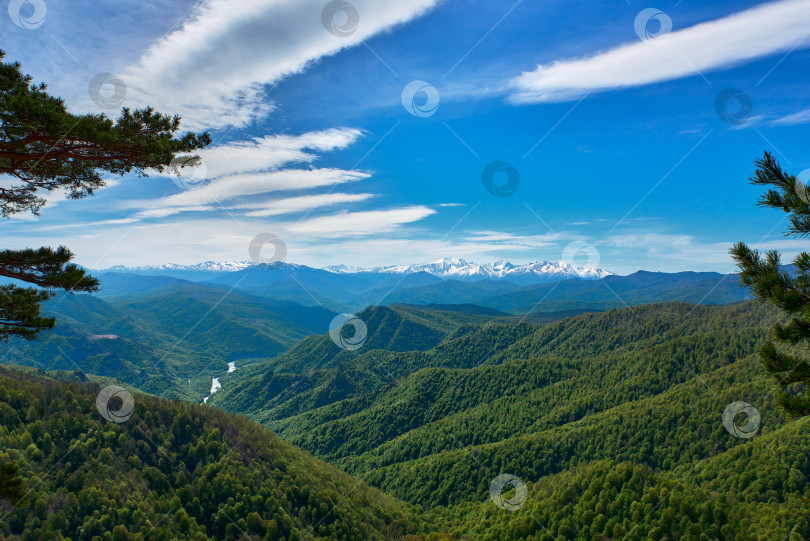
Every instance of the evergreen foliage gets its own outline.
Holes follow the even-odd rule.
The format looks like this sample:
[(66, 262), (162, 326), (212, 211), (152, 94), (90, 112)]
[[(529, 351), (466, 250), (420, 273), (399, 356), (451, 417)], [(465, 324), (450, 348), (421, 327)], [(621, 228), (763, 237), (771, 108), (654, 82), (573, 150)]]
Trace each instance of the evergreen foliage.
[[(810, 334), (810, 254), (805, 251), (798, 254), (793, 261), (795, 272), (789, 272), (782, 265), (779, 253), (775, 249), (761, 254), (740, 241), (730, 251), (739, 268), (741, 283), (751, 288), (756, 297), (776, 307), (789, 319), (785, 322), (779, 321), (773, 326), (772, 340), (761, 345), (759, 354), (767, 371), (773, 375), (780, 387), (778, 400), (784, 409), (792, 416), (810, 415), (810, 365), (807, 358)], [(763, 158), (756, 161), (757, 168), (751, 180), (752, 184), (769, 187), (757, 204), (763, 207), (780, 209), (788, 215), (789, 223), (788, 233), (793, 236), (802, 237), (810, 233), (810, 191), (794, 176), (784, 171), (772, 155), (766, 152)]]
[[(12, 179), (9, 185), (0, 187), (0, 214), (4, 219), (21, 212), (39, 213), (46, 201), (42, 193), (64, 189), (69, 199), (79, 199), (93, 194), (95, 190), (104, 186), (103, 174), (123, 175), (134, 171), (144, 177), (149, 170), (164, 172), (178, 153), (189, 152), (210, 144), (210, 135), (189, 133), (175, 138), (180, 126), (180, 118), (163, 115), (150, 108), (132, 111), (126, 108), (115, 122), (102, 115), (75, 115), (68, 112), (63, 100), (50, 95), (45, 84), (32, 84), (32, 78), (22, 73), (20, 63), (3, 62), (5, 52), (0, 52), (0, 174)], [(98, 280), (86, 274), (85, 270), (69, 262), (73, 255), (66, 247), (16, 250), (0, 250), (0, 277), (33, 284), (38, 288), (23, 288), (15, 284), (0, 285), (0, 341), (14, 335), (33, 340), (41, 330), (53, 328), (55, 319), (40, 316), (40, 304), (51, 297), (53, 288), (68, 291), (95, 291), (99, 286)]]
[(0, 499), (0, 539), (31, 540), (56, 539), (92, 540), (111, 539), (222, 539), (338, 539), (342, 540), (393, 539), (422, 528), (407, 506), (292, 447), (262, 427), (242, 417), (228, 415), (216, 409), (136, 394), (134, 415), (122, 424), (104, 421), (95, 405), (100, 386), (92, 382), (61, 382), (0, 367)]

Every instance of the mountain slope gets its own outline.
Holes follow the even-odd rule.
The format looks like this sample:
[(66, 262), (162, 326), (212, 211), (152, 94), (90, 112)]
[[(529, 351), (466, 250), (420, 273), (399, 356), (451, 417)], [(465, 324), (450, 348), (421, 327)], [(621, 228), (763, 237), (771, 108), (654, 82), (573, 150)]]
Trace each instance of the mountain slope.
[[(334, 512), (336, 523), (320, 522), (315, 539), (395, 539), (410, 531), (409, 541), (457, 538), (482, 540), (633, 539), (804, 539), (810, 535), (810, 443), (807, 420), (789, 423), (774, 405), (772, 380), (761, 368), (754, 352), (778, 316), (766, 306), (751, 301), (722, 307), (670, 302), (584, 314), (539, 326), (475, 310), (448, 311), (418, 306), (373, 307), (360, 314), (369, 323), (367, 345), (356, 351), (340, 351), (325, 334), (307, 338), (282, 355), (241, 368), (208, 403), (244, 413), (272, 428), (284, 438), (400, 500), (353, 499), (369, 489), (360, 482), (356, 491), (295, 490), (297, 474), (273, 463), (252, 477), (254, 455), (272, 443), (243, 446), (232, 438), (258, 430), (246, 421), (193, 405), (166, 412), (158, 399), (135, 411), (144, 418), (135, 426), (163, 449), (145, 455), (149, 440), (136, 443), (137, 468), (109, 461), (106, 446), (114, 457), (133, 455), (129, 447), (115, 447), (122, 438), (117, 425), (91, 434), (80, 422), (71, 436), (91, 435), (94, 447), (79, 445), (93, 466), (55, 477), (69, 489), (89, 487), (80, 504), (99, 502), (95, 470), (109, 477), (106, 490), (118, 495), (124, 473), (137, 494), (121, 504), (129, 515), (111, 522), (146, 516), (154, 525), (168, 506), (173, 516), (163, 519), (172, 535), (183, 537), (204, 527), (206, 535), (219, 538), (270, 537), (271, 516), (280, 536), (309, 538), (303, 528), (319, 523), (322, 506), (345, 499), (347, 516)], [(32, 436), (14, 434), (5, 452), (28, 467), (47, 444), (39, 435), (36, 414), (51, 395), (60, 395), (53, 417), (65, 420), (92, 402), (36, 381), (37, 397), (9, 400), (15, 416), (0, 420), (0, 440), (6, 426), (24, 426)], [(752, 440), (733, 436), (722, 422), (725, 407), (739, 400), (752, 404), (762, 416)], [(488, 494), (494, 478), (512, 474), (527, 483), (525, 506), (512, 513), (495, 505)], [(185, 416), (204, 422), (221, 418), (218, 436), (184, 440)], [(91, 507), (86, 515), (70, 515), (89, 537), (108, 524), (101, 519), (105, 509)], [(62, 505), (50, 498), (32, 507), (44, 511), (38, 524), (30, 511), (18, 519), (31, 533), (55, 517), (47, 510)], [(335, 488), (339, 482), (333, 470), (308, 485)], [(232, 461), (214, 453), (201, 462), (199, 452), (221, 449), (224, 442)], [(297, 473), (311, 475), (323, 465), (311, 458)], [(408, 504), (421, 506), (426, 524), (420, 527)], [(200, 496), (213, 491), (233, 499), (211, 501)], [(0, 418), (8, 411), (0, 389)], [(163, 508), (148, 498), (165, 494)], [(268, 497), (238, 499), (244, 492)], [(267, 510), (255, 506), (275, 497)], [(139, 512), (131, 501), (147, 502)], [(167, 456), (182, 462), (174, 469)]]
[(803, 453), (810, 447), (810, 419), (804, 419), (698, 463), (664, 473), (626, 462), (598, 461), (528, 483), (525, 504), (513, 513), (497, 508), (489, 500), (438, 509), (434, 520), (447, 523), (447, 528), (457, 536), (479, 540), (524, 539), (530, 541), (551, 541), (557, 539), (724, 539), (806, 539), (810, 532), (810, 507), (807, 503), (807, 458)]
[[(545, 539), (611, 536), (634, 538), (691, 538), (697, 532), (716, 532), (708, 537), (751, 539), (748, 527), (728, 519), (753, 510), (778, 513), (801, 509), (808, 490), (810, 441), (774, 407), (772, 380), (761, 369), (754, 350), (767, 336), (776, 313), (759, 304), (750, 302), (726, 306), (699, 306), (680, 303), (665, 303), (578, 316), (539, 327), (528, 326), (527, 334), (506, 337), (513, 325), (462, 326), (430, 350), (397, 352), (376, 350), (353, 356), (333, 370), (348, 374), (378, 369), (378, 384), (314, 407), (296, 402), (295, 389), (275, 387), (272, 396), (283, 390), (286, 408), (257, 401), (246, 413), (272, 427), (285, 438), (406, 501), (429, 508), (458, 535), (478, 539)], [(500, 473), (514, 474), (557, 503), (591, 485), (613, 490), (615, 478), (625, 502), (622, 507), (599, 507), (602, 496), (582, 500), (576, 509), (532, 503), (546, 521), (542, 528), (532, 525), (530, 515), (515, 515), (519, 529), (486, 499), (489, 484)], [(727, 405), (740, 399), (756, 406), (762, 419), (754, 440), (732, 437), (720, 420)], [(742, 458), (766, 447), (765, 441), (793, 441), (797, 447), (782, 457), (761, 457), (759, 464), (768, 474), (759, 473)], [(785, 528), (784, 519), (758, 523), (761, 538), (772, 538)], [(672, 502), (663, 499), (660, 514), (654, 507), (664, 488), (685, 494)], [(791, 527), (803, 536), (810, 528), (803, 510)], [(748, 480), (758, 475), (775, 489), (749, 488)], [(693, 471), (725, 471), (722, 485), (714, 473), (693, 480)], [(224, 407), (237, 409), (248, 400), (249, 392), (239, 400), (219, 402)], [(270, 379), (251, 378), (244, 388), (261, 389)], [(723, 499), (722, 518), (713, 517), (715, 499)], [(773, 460), (788, 463), (783, 477)], [(634, 501), (648, 508), (638, 517)], [(392, 370), (396, 374), (392, 380), (381, 376)], [(238, 383), (230, 396), (240, 396)], [(292, 374), (287, 383), (299, 383)]]
[(133, 416), (121, 424), (104, 420), (95, 406), (100, 387), (93, 383), (65, 383), (26, 375), (0, 367), (0, 465), (13, 482), (22, 484), (10, 502), (0, 499), (0, 536), (7, 539), (105, 538), (116, 539), (312, 539), (335, 540), (396, 539), (421, 527), (409, 507), (289, 445), (255, 423), (213, 409), (135, 394)]
[(610, 276), (594, 281), (572, 280), (523, 288), (512, 292), (502, 293), (468, 301), (516, 314), (538, 311), (547, 312), (576, 309), (600, 310), (660, 302), (673, 301), (706, 304), (727, 304), (752, 298), (748, 290), (741, 287), (737, 276), (733, 274), (725, 275), (709, 272), (692, 272), (664, 273), (641, 271), (627, 276)]
[(328, 334), (309, 336), (288, 350), (265, 363), (263, 369), (287, 372), (298, 372), (310, 370), (316, 367), (325, 367), (344, 359), (349, 359), (370, 350), (403, 351), (420, 351), (430, 349), (452, 333), (466, 325), (480, 325), (498, 318), (496, 316), (424, 309), (419, 306), (393, 305), (391, 306), (372, 306), (358, 313), (357, 317), (363, 321), (367, 329), (367, 337), (360, 351), (343, 350), (336, 346)]
[[(627, 310), (615, 310), (602, 314), (582, 316), (552, 324), (523, 336), (510, 336), (502, 347), (489, 342), (490, 334), (505, 334), (511, 326), (498, 326), (442, 343), (414, 364), (415, 353), (402, 353), (387, 361), (390, 366), (410, 366), (414, 369), (373, 393), (280, 419), (259, 413), (255, 418), (266, 420), (273, 429), (297, 445), (358, 472), (369, 465), (386, 465), (391, 457), (410, 460), (454, 449), (553, 428), (634, 400), (644, 400), (694, 378), (696, 374), (709, 374), (724, 367), (743, 354), (751, 372), (757, 373), (752, 348), (767, 334), (760, 321), (765, 312), (750, 305), (718, 309), (703, 307), (684, 322), (689, 305), (663, 305), (644, 307), (644, 314), (628, 317)], [(578, 341), (597, 343), (573, 356)], [(717, 332), (731, 321), (739, 326), (726, 332)], [(383, 353), (365, 354), (383, 363)], [(607, 330), (622, 325), (628, 326), (614, 335)], [(441, 364), (442, 358), (455, 360), (456, 364)], [(559, 342), (549, 342), (548, 337), (559, 337)], [(635, 341), (624, 341), (630, 335), (636, 336)], [(568, 327), (574, 329), (566, 335), (562, 331)], [(466, 356), (471, 362), (465, 366), (462, 360)]]
[(182, 283), (142, 293), (133, 297), (116, 297), (107, 301), (88, 295), (61, 295), (44, 304), (43, 313), (57, 317), (57, 327), (43, 333), (37, 341), (13, 339), (3, 351), (2, 363), (35, 366), (47, 369), (82, 370), (87, 373), (113, 377), (155, 394), (199, 401), (208, 394), (212, 379), (227, 370), (227, 362), (253, 358), (268, 358), (283, 351), (306, 335), (327, 331), (334, 313), (319, 307), (307, 307), (202, 285)]
[(124, 296), (134, 296), (161, 289), (178, 288), (193, 284), (191, 281), (162, 275), (144, 275), (116, 272), (108, 272), (98, 276), (101, 283), (101, 289), (93, 295), (105, 299)]
[(198, 284), (194, 284), (168, 292), (157, 291), (152, 294), (113, 303), (116, 307), (155, 325), (174, 336), (229, 361), (238, 358), (271, 356), (281, 352), (301, 337), (312, 333), (325, 331), (335, 314), (320, 307), (310, 307), (248, 295), (238, 290), (227, 291)]
[[(280, 419), (337, 402), (366, 395), (386, 386), (406, 374), (426, 366), (454, 366), (458, 363), (475, 363), (478, 359), (467, 359), (464, 353), (449, 345), (439, 349), (439, 356), (421, 351), (437, 344), (462, 342), (466, 339), (453, 340), (458, 335), (465, 335), (475, 329), (484, 332), (502, 318), (486, 315), (430, 310), (421, 307), (396, 305), (391, 307), (371, 307), (357, 315), (367, 323), (368, 339), (360, 350), (352, 351), (339, 349), (327, 334), (307, 337), (278, 357), (256, 363), (237, 373), (230, 384), (211, 398), (209, 404), (230, 410), (259, 415), (264, 419)], [(508, 333), (499, 333), (497, 338), (504, 347), (510, 341), (525, 336), (535, 328), (530, 325), (519, 325)]]
[(186, 267), (172, 265), (144, 268), (123, 268), (103, 275), (107, 283), (99, 295), (107, 297), (127, 292), (126, 280), (120, 273), (129, 272), (132, 292), (148, 292), (164, 284), (169, 287), (183, 284), (171, 281), (194, 275), (192, 279), (223, 290), (236, 289), (251, 295), (310, 306), (320, 306), (335, 312), (355, 312), (372, 305), (409, 304), (476, 304), (514, 314), (533, 312), (558, 312), (574, 310), (599, 310), (657, 302), (676, 301), (706, 304), (726, 304), (751, 298), (746, 289), (740, 288), (737, 276), (706, 272), (663, 273), (642, 271), (626, 276), (618, 276), (599, 269), (585, 269), (558, 262), (535, 262), (524, 265), (514, 265), (504, 261), (483, 265), (448, 258), (431, 263), (363, 269), (340, 266), (318, 269), (284, 262), (256, 265), (246, 263), (204, 264)]
[(515, 314), (580, 310), (595, 311), (667, 301), (676, 301), (706, 304), (726, 304), (751, 299), (749, 292), (740, 286), (736, 275), (724, 275), (717, 273), (656, 273), (641, 271), (627, 276), (608, 276), (599, 280), (570, 279), (547, 284), (520, 286), (508, 280), (463, 281), (452, 278), (426, 285), (412, 286), (405, 281), (381, 295), (377, 292), (373, 295), (363, 293), (342, 302), (353, 308), (362, 307), (372, 303), (383, 304), (405, 303), (414, 304), (448, 304), (471, 303)]

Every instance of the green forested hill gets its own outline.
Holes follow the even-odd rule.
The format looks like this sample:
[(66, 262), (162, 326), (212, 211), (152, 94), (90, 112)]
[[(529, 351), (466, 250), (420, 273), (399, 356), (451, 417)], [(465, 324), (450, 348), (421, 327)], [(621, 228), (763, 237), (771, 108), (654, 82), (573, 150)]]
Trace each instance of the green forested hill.
[[(717, 307), (667, 303), (581, 315), (539, 327), (515, 323), (462, 326), (428, 351), (368, 351), (336, 365), (342, 370), (375, 372), (377, 379), (365, 378), (367, 390), (356, 386), (342, 398), (335, 396), (326, 402), (298, 399), (298, 392), (315, 373), (289, 374), (286, 387), (270, 375), (254, 376), (218, 397), (221, 407), (238, 410), (253, 392), (269, 391), (244, 411), (277, 431), (281, 436), (398, 497), (433, 510), (458, 536), (473, 539), (557, 539), (646, 538), (722, 539), (786, 538), (783, 533), (793, 531), (793, 540), (809, 535), (807, 518), (810, 441), (805, 436), (807, 423), (788, 423), (774, 406), (772, 381), (761, 368), (754, 349), (765, 338), (776, 314), (762, 305), (751, 302)], [(488, 484), (500, 473), (514, 474), (545, 493), (530, 515), (503, 511), (488, 501)], [(725, 407), (735, 401), (747, 401), (761, 412), (761, 427), (753, 440), (732, 437), (720, 421)], [(787, 441), (779, 459), (787, 465), (783, 472), (761, 449)], [(740, 523), (748, 512), (772, 514), (752, 526), (752, 517)], [(723, 484), (713, 475), (694, 476), (693, 471), (723, 473)], [(531, 517), (542, 514), (548, 522), (540, 528)], [(576, 497), (589, 490), (596, 495), (581, 501)], [(797, 517), (788, 528), (786, 516)]]
[[(342, 351), (325, 335), (306, 338), (283, 354), (240, 369), (204, 408), (138, 396), (136, 416), (121, 426), (92, 418), (92, 383), (61, 384), (15, 376), (4, 395), (14, 414), (0, 404), (0, 437), (8, 439), (2, 460), (20, 462), (26, 484), (56, 465), (54, 495), (5, 521), (6, 533), (16, 526), (30, 533), (55, 519), (64, 500), (82, 510), (63, 519), (87, 530), (73, 539), (113, 536), (116, 520), (103, 522), (105, 510), (124, 507), (127, 516), (116, 516), (130, 531), (163, 520), (171, 536), (194, 536), (198, 530), (213, 538), (253, 539), (292, 536), (293, 527), (305, 539), (498, 540), (591, 540), (810, 539), (810, 420), (788, 421), (774, 404), (772, 380), (762, 369), (754, 350), (766, 337), (777, 314), (763, 305), (750, 301), (726, 306), (702, 306), (674, 302), (588, 313), (538, 326), (510, 318), (409, 306), (371, 308), (359, 314), (368, 325), (368, 341), (357, 351)], [(725, 407), (740, 400), (755, 406), (762, 418), (752, 439), (733, 436), (722, 423)], [(514, 512), (498, 507), (490, 497), (491, 482), (505, 473), (526, 482), (526, 497)], [(44, 454), (57, 434), (64, 448), (78, 441), (94, 468), (80, 469), (75, 461)], [(211, 405), (249, 415), (288, 441), (345, 472), (340, 473), (241, 418), (219, 413)], [(307, 534), (334, 502), (344, 511)], [(221, 452), (201, 458), (210, 445)], [(125, 497), (124, 481), (137, 488)], [(112, 480), (96, 480), (95, 468)], [(246, 432), (251, 446), (238, 440)]]
[(490, 315), (426, 309), (419, 306), (402, 305), (372, 306), (356, 314), (367, 326), (368, 334), (362, 349), (358, 351), (340, 350), (327, 334), (318, 333), (303, 340), (293, 347), (264, 364), (262, 370), (271, 369), (276, 371), (293, 372), (300, 372), (318, 367), (330, 366), (345, 359), (349, 359), (370, 350), (384, 350), (398, 352), (429, 350), (464, 325), (481, 325), (499, 317)]
[(608, 460), (600, 460), (528, 483), (528, 493), (523, 507), (513, 512), (498, 508), (489, 501), (460, 504), (456, 507), (435, 509), (433, 521), (442, 524), (458, 538), (482, 540), (511, 540), (552, 541), (560, 539), (624, 539), (638, 541), (649, 539), (679, 539), (684, 541), (714, 539), (802, 541), (810, 532), (810, 504), (807, 491), (808, 458), (807, 451), (810, 446), (810, 421), (803, 420), (728, 451), (669, 472), (657, 472), (649, 467)]
[[(440, 366), (451, 367), (462, 366), (471, 367), (481, 362), (478, 349), (485, 342), (491, 355), (535, 331), (536, 327), (529, 324), (498, 324), (505, 318), (464, 313), (440, 311), (413, 306), (395, 305), (391, 307), (370, 307), (357, 315), (367, 324), (368, 337), (363, 347), (357, 351), (341, 350), (327, 334), (307, 337), (279, 356), (250, 366), (235, 375), (234, 383), (224, 388), (212, 397), (210, 404), (229, 410), (254, 415), (258, 419), (281, 419), (330, 404), (351, 399), (339, 407), (363, 408), (375, 393), (384, 392), (386, 388), (404, 376), (425, 367)], [(468, 345), (471, 340), (475, 341), (475, 346)]]
[(58, 317), (54, 330), (43, 332), (37, 341), (14, 339), (2, 345), (1, 363), (35, 366), (47, 369), (81, 370), (87, 373), (113, 377), (155, 394), (198, 401), (208, 394), (212, 378), (224, 374), (230, 361), (251, 358), (267, 358), (282, 352), (305, 336), (326, 331), (334, 313), (319, 307), (308, 307), (195, 284), (182, 283), (178, 286), (159, 289), (133, 297), (103, 300), (90, 295), (61, 295), (44, 304), (44, 314)]
[[(582, 315), (541, 327), (516, 323), (461, 327), (434, 348), (424, 352), (398, 352), (375, 350), (340, 353), (349, 358), (327, 369), (279, 375), (268, 372), (246, 378), (215, 397), (214, 403), (232, 411), (243, 411), (268, 424), (286, 438), (320, 456), (349, 463), (397, 435), (397, 460), (412, 447), (427, 455), (447, 447), (497, 441), (511, 435), (564, 424), (622, 404), (660, 395), (674, 386), (737, 362), (747, 361), (752, 378), (760, 374), (754, 356), (755, 344), (765, 336), (767, 325), (775, 317), (761, 306), (752, 302), (721, 307), (701, 307), (677, 302)], [(330, 389), (332, 393), (326, 402), (313, 396), (312, 388)], [(448, 434), (439, 446), (436, 450), (437, 434)], [(368, 459), (378, 465), (380, 456), (374, 455)], [(307, 358), (304, 350), (297, 358)]]
[(121, 424), (104, 420), (95, 406), (100, 387), (94, 383), (65, 383), (0, 368), (0, 520), (0, 539), (40, 540), (45, 539), (343, 539), (348, 540), (397, 539), (408, 532), (418, 532), (421, 525), (407, 506), (289, 445), (265, 429), (241, 417), (230, 416), (216, 409), (135, 394), (133, 416)]

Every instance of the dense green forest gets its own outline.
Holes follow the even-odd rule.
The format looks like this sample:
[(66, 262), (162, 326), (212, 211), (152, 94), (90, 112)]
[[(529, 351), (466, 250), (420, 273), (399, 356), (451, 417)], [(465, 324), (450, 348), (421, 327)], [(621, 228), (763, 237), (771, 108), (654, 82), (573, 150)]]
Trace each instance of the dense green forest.
[[(359, 314), (369, 326), (366, 346), (356, 351), (342, 350), (326, 335), (308, 336), (287, 351), (239, 369), (205, 407), (135, 393), (133, 418), (121, 424), (103, 421), (94, 404), (100, 386), (114, 381), (76, 371), (4, 370), (0, 374), (0, 471), (6, 490), (0, 534), (10, 539), (129, 539), (162, 538), (271, 539), (537, 540), (670, 539), (810, 539), (810, 420), (789, 420), (775, 404), (773, 381), (762, 369), (754, 351), (768, 336), (777, 313), (756, 301), (721, 306), (663, 303), (584, 314), (540, 325), (482, 310), (408, 306), (371, 307)], [(724, 408), (739, 400), (755, 406), (760, 416), (753, 438), (735, 437), (723, 423)], [(525, 482), (525, 495), (507, 485), (501, 497), (518, 504), (510, 509), (493, 501), (492, 483), (505, 474)], [(246, 414), (266, 427), (219, 409)]]
[(356, 540), (397, 538), (409, 531), (418, 531), (419, 522), (405, 505), (298, 450), (257, 424), (212, 408), (136, 394), (133, 416), (125, 423), (106, 422), (95, 406), (100, 386), (93, 382), (62, 382), (0, 367), (0, 475), (3, 481), (0, 497), (0, 538), (33, 540), (48, 539), (349, 539)]
[[(41, 334), (36, 342), (16, 338), (3, 345), (2, 362), (6, 364), (25, 365), (46, 369), (81, 370), (89, 374), (112, 377), (154, 394), (198, 402), (209, 393), (212, 379), (225, 372), (229, 361), (247, 361), (253, 357), (266, 359), (284, 351), (305, 336), (326, 331), (334, 313), (319, 307), (309, 307), (257, 297), (234, 291), (225, 296), (226, 290), (217, 287), (176, 281), (149, 291), (138, 292), (138, 281), (132, 281), (130, 294), (101, 299), (90, 295), (60, 295), (43, 304), (44, 313), (57, 318), (56, 328)], [(121, 293), (123, 286), (111, 291)]]
[[(284, 438), (401, 499), (430, 510), (458, 537), (501, 539), (701, 538), (745, 539), (808, 536), (807, 508), (810, 442), (805, 435), (806, 423), (788, 422), (774, 403), (772, 380), (763, 372), (754, 351), (767, 337), (776, 312), (754, 301), (723, 306), (664, 303), (581, 315), (542, 326), (497, 320), (461, 325), (427, 351), (402, 351), (369, 348), (353, 352), (340, 350), (324, 337), (310, 337), (279, 357), (256, 365), (231, 386), (213, 399), (220, 407), (245, 413), (266, 424)], [(487, 493), (491, 480), (505, 471), (550, 494), (534, 505), (532, 515), (546, 517), (544, 526), (492, 506)], [(756, 406), (762, 421), (754, 441), (731, 436), (721, 421), (725, 406), (740, 399)], [(597, 495), (585, 502), (551, 503), (572, 498), (587, 486)], [(750, 515), (762, 512), (770, 517), (752, 530)], [(377, 331), (389, 336), (393, 329), (369, 327), (369, 343)], [(671, 508), (660, 498), (670, 492), (679, 494)], [(695, 471), (728, 472), (719, 476), (695, 476)], [(776, 466), (770, 448), (782, 447)], [(607, 517), (594, 529), (592, 521), (599, 515)]]

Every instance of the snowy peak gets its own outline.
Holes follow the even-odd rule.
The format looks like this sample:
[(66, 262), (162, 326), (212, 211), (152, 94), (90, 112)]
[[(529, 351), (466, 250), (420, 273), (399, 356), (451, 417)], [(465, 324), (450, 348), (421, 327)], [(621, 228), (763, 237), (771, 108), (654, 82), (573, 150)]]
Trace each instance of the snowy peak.
[(579, 267), (565, 262), (553, 261), (534, 261), (520, 266), (504, 260), (483, 264), (478, 264), (457, 258), (444, 258), (437, 261), (408, 265), (397, 265), (364, 269), (342, 266), (328, 267), (324, 270), (340, 274), (364, 272), (371, 273), (406, 274), (426, 272), (442, 278), (470, 281), (487, 279), (492, 280), (506, 279), (520, 284), (529, 282), (536, 283), (559, 281), (573, 278), (588, 279), (600, 279), (613, 274), (605, 270), (593, 267)]
[[(362, 274), (372, 274), (405, 275), (423, 272), (445, 279), (452, 279), (466, 281), (491, 280), (507, 280), (520, 285), (554, 282), (575, 278), (593, 280), (613, 275), (609, 272), (595, 267), (581, 267), (558, 261), (535, 261), (519, 265), (503, 260), (483, 264), (479, 264), (459, 258), (443, 258), (432, 262), (404, 265), (396, 265), (368, 268), (361, 268), (344, 264), (326, 267), (320, 270), (339, 275)], [(209, 261), (192, 265), (167, 264), (138, 267), (116, 266), (106, 271), (190, 276), (196, 279), (207, 279), (206, 276), (242, 271), (252, 267), (267, 271), (303, 271), (311, 268), (301, 265), (284, 262), (278, 262), (267, 265), (254, 265), (248, 261), (232, 261), (218, 262)]]
[(361, 272), (363, 272), (363, 269), (355, 266), (340, 264), (341, 265), (335, 265), (325, 267), (322, 269), (336, 274), (351, 274)]
[(182, 265), (171, 263), (159, 265), (136, 266), (138, 267), (118, 265), (105, 270), (115, 272), (144, 272), (167, 271), (187, 271), (210, 272), (233, 272), (241, 270), (252, 265), (250, 261), (229, 261), (221, 262), (208, 261), (190, 265)]

